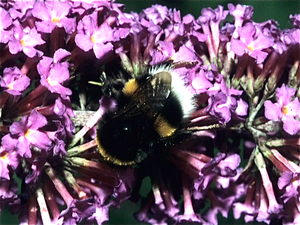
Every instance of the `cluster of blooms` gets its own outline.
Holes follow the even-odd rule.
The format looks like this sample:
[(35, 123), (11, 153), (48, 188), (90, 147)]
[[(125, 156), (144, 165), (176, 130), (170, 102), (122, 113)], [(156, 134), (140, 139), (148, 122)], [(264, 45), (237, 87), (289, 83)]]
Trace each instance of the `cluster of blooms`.
[[(18, 213), (21, 223), (65, 224), (95, 221), (99, 224), (109, 220), (108, 213), (110, 207), (119, 207), (120, 203), (128, 199), (135, 201), (142, 200), (141, 210), (134, 215), (138, 221), (163, 224), (189, 221), (207, 224), (217, 224), (217, 214), (227, 217), (231, 209), (236, 219), (244, 216), (245, 221), (281, 222), (285, 224), (300, 224), (300, 149), (300, 15), (290, 16), (294, 29), (280, 30), (275, 21), (271, 20), (261, 23), (252, 22), (253, 7), (228, 4), (228, 10), (205, 8), (197, 19), (190, 15), (181, 16), (179, 11), (156, 5), (137, 13), (123, 13), (124, 5), (108, 1), (21, 1), (0, 2), (0, 139), (0, 210), (7, 206), (12, 213)], [(192, 115), (189, 128), (196, 131), (197, 138), (179, 148), (172, 146), (165, 150), (166, 154), (154, 163), (123, 167), (113, 167), (100, 158), (95, 142), (95, 125), (105, 110), (116, 107), (113, 98), (127, 78), (124, 74), (139, 75), (149, 66), (158, 64), (171, 59), (176, 63), (188, 62), (175, 69), (197, 100), (197, 109)], [(146, 176), (151, 178), (151, 189), (144, 199), (138, 194)], [(95, 111), (83, 127), (77, 124), (80, 115), (87, 115), (91, 111)], [(91, 85), (91, 81), (100, 82), (101, 86)], [(233, 24), (225, 20), (229, 17), (233, 17)]]

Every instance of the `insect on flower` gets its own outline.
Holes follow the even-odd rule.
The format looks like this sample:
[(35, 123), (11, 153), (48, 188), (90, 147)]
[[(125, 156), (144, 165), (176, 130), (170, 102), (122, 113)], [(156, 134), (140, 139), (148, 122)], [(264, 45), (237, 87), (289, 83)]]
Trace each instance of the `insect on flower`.
[(173, 66), (167, 66), (162, 65), (152, 67), (145, 73), (129, 80), (125, 85), (120, 96), (117, 100), (118, 104), (118, 110), (106, 112), (98, 123), (97, 138), (97, 144), (101, 155), (108, 161), (117, 165), (130, 165), (142, 162), (149, 154), (155, 154), (155, 150), (158, 146), (174, 144), (181, 139), (188, 136), (193, 133), (184, 129), (184, 125), (195, 106), (193, 99), (193, 95), (184, 87), (183, 82), (174, 71)]

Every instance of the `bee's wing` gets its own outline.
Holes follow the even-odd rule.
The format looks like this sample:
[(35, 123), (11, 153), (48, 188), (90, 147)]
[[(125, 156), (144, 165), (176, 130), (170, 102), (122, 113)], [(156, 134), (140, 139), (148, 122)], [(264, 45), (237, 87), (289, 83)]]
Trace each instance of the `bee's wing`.
[(168, 98), (171, 91), (172, 76), (171, 76), (170, 72), (166, 71), (162, 71), (151, 76), (147, 79), (141, 84), (140, 84), (136, 90), (132, 95), (128, 104), (124, 106), (124, 108), (120, 110), (117, 116), (125, 115), (129, 117), (142, 113), (146, 113), (149, 118), (155, 118), (164, 106), (166, 99)]

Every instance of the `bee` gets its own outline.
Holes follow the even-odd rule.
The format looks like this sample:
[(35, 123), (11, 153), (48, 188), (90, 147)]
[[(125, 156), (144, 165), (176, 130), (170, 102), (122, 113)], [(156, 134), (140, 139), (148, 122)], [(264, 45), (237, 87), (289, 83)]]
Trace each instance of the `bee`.
[(185, 137), (191, 133), (184, 129), (184, 125), (195, 108), (195, 102), (192, 94), (188, 91), (183, 82), (175, 72), (174, 67), (170, 66), (161, 65), (149, 68), (145, 73), (128, 80), (125, 84), (117, 100), (117, 110), (105, 112), (98, 122), (96, 140), (99, 151), (105, 160), (115, 165), (124, 166), (138, 164), (144, 160), (151, 154), (155, 154), (158, 145), (165, 146), (171, 143), (176, 139)]

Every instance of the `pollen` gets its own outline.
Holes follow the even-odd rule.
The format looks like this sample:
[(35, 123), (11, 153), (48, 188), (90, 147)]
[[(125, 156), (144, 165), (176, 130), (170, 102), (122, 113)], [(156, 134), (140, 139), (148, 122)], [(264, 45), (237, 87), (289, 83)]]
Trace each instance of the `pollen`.
[(25, 40), (22, 38), (20, 41), (20, 42), (22, 46), (26, 46)]
[(247, 48), (251, 51), (255, 50), (254, 49), (253, 44), (252, 46), (252, 42), (251, 44), (247, 45)]
[(24, 135), (26, 138), (29, 138), (31, 133), (32, 133), (32, 130), (31, 129), (27, 129)]
[(50, 86), (54, 86), (58, 84), (59, 83), (55, 80), (53, 80), (49, 78), (47, 78), (47, 82), (48, 82)]
[(289, 113), (289, 108), (287, 106), (283, 106), (281, 109), (282, 113), (286, 115)]
[(51, 21), (52, 23), (56, 23), (60, 22), (60, 19), (56, 18), (57, 17), (52, 17)]
[(93, 34), (90, 38), (90, 39), (93, 43), (97, 43), (96, 39), (94, 35)]
[(4, 153), (6, 154), (1, 154), (0, 157), (1, 160), (4, 161), (8, 159), (8, 153)]

